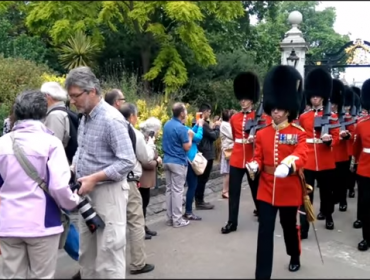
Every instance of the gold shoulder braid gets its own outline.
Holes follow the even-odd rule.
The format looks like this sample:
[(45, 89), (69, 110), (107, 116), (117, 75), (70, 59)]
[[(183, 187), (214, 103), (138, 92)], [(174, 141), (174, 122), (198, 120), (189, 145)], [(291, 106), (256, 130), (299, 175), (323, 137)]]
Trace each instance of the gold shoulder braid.
[(291, 123), (293, 127), (297, 128), (302, 131), (305, 131), (304, 128), (297, 124), (293, 123)]

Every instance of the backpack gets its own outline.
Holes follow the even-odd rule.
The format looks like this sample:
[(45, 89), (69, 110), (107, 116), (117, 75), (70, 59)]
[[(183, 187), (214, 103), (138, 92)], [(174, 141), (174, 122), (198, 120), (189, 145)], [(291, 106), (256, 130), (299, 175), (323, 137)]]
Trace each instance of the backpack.
[[(133, 149), (136, 156), (136, 134), (133, 128), (129, 122), (128, 124), (128, 132), (130, 139), (132, 143)], [(127, 176), (127, 180), (130, 182), (131, 181), (137, 181), (134, 178), (135, 176), (133, 172), (134, 171), (130, 171)]]
[(68, 116), (70, 129), (70, 138), (66, 147), (65, 150), (67, 157), (70, 163), (71, 162), (76, 152), (78, 147), (77, 136), (77, 132), (79, 124), (80, 119), (79, 115), (68, 108), (64, 107), (56, 107), (49, 111), (47, 115), (48, 115), (53, 111), (60, 110), (66, 112)]
[(128, 132), (130, 139), (132, 143), (133, 149), (136, 156), (136, 134), (134, 130), (131, 125), (131, 124), (128, 123)]

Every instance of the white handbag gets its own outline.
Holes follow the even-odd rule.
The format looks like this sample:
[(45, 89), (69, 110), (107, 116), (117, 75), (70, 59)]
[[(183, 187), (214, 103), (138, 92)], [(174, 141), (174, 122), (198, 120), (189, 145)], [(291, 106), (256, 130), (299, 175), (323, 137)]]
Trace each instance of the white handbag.
[(190, 163), (193, 170), (196, 175), (202, 175), (204, 172), (207, 165), (207, 159), (201, 154), (203, 153), (198, 152), (192, 161), (189, 160), (189, 164)]

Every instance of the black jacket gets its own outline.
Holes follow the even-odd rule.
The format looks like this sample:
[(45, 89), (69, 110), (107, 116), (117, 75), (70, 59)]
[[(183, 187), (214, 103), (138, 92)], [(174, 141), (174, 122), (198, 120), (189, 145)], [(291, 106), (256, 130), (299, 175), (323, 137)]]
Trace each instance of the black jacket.
[(207, 160), (214, 160), (215, 158), (215, 152), (214, 141), (215, 141), (219, 138), (220, 134), (219, 126), (215, 126), (212, 130), (209, 125), (209, 121), (205, 121), (203, 125), (203, 137), (201, 141), (198, 145), (198, 149), (203, 155)]

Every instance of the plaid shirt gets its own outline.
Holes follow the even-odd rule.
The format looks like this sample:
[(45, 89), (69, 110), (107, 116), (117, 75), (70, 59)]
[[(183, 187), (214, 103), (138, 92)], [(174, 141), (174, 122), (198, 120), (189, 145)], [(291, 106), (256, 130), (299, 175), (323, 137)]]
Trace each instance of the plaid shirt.
[(78, 130), (78, 147), (72, 163), (75, 167), (77, 179), (103, 170), (108, 178), (113, 181), (121, 181), (126, 179), (127, 175), (133, 168), (136, 161), (136, 158), (128, 132), (127, 123), (124, 118), (118, 110), (108, 104), (102, 99), (94, 109), (90, 113), (88, 116), (84, 115), (81, 120)]

